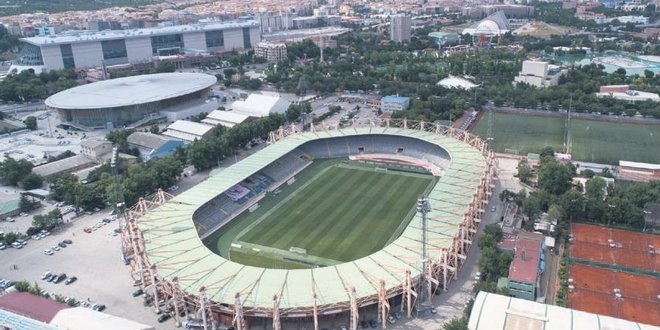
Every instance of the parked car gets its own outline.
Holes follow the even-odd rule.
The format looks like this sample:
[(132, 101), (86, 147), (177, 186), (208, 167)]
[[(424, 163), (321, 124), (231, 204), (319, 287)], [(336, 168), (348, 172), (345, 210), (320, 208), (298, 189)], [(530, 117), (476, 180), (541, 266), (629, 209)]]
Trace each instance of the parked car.
[(56, 279), (58, 275), (56, 274), (51, 274), (50, 276), (46, 278), (47, 283), (48, 282), (52, 282)]
[(67, 278), (64, 283), (66, 284), (64, 285), (68, 285), (76, 281), (77, 279), (78, 278), (74, 276), (70, 276), (72, 277)]
[(68, 244), (72, 244), (72, 241), (68, 239), (64, 240), (63, 239), (63, 243)]
[(478, 282), (479, 281), (481, 280), (481, 273), (479, 272), (478, 271), (475, 275), (474, 280)]
[(57, 275), (53, 282), (54, 283), (56, 284), (61, 282), (67, 278), (67, 275), (64, 273), (60, 273), (62, 274)]
[(59, 244), (58, 242), (58, 246), (62, 248), (66, 248), (67, 246), (64, 242), (60, 242)]
[(41, 277), (42, 280), (45, 280), (52, 275), (52, 273), (48, 271), (44, 273)]
[(397, 323), (396, 322), (396, 320), (392, 315), (388, 315), (387, 318), (388, 323), (393, 324)]
[(51, 248), (55, 251), (60, 251), (60, 247), (56, 245)]
[(141, 289), (137, 289), (139, 290), (135, 290), (132, 294), (133, 297), (137, 297), (143, 294), (143, 290)]
[(6, 249), (6, 246), (2, 243), (0, 243), (0, 250), (2, 250)]
[(165, 314), (161, 314), (158, 318), (159, 319), (157, 319), (159, 323), (162, 323), (166, 321), (172, 317), (167, 313), (163, 313)]
[(55, 253), (50, 249), (45, 249), (44, 252), (44, 254), (48, 255), (52, 255)]
[(102, 311), (106, 309), (106, 306), (102, 304), (94, 304), (92, 307), (93, 310), (101, 312)]

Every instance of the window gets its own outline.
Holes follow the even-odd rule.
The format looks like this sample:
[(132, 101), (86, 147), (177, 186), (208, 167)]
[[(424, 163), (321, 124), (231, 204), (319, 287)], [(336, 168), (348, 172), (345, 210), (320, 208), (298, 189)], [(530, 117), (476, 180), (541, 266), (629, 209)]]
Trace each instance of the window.
[(207, 31), (205, 32), (206, 44), (207, 48), (222, 47), (224, 47), (224, 34), (222, 30), (217, 30), (215, 31)]
[(75, 62), (72, 50), (71, 44), (62, 44), (64, 45), (60, 45), (60, 49), (63, 61), (64, 68), (75, 68)]
[(168, 35), (151, 36), (152, 54), (162, 56), (175, 55), (181, 53), (181, 49), (184, 47), (182, 38), (182, 34), (172, 34)]
[(127, 57), (127, 52), (124, 38), (119, 40), (106, 40), (101, 42), (103, 55), (104, 60), (112, 59), (125, 58)]
[(27, 65), (36, 65), (34, 66), (44, 65), (42, 56), (41, 55), (41, 49), (37, 46), (27, 43), (23, 43), (23, 47), (17, 57), (16, 60), (18, 64)]
[(251, 48), (250, 32), (250, 28), (248, 27), (242, 29), (243, 33), (243, 40), (244, 48)]

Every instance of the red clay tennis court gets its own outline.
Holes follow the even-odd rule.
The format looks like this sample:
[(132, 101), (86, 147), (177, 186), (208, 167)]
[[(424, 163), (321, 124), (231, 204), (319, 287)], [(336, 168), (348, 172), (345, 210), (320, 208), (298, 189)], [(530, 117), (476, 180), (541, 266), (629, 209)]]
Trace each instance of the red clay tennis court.
[[(652, 325), (660, 326), (660, 301), (657, 296), (660, 295), (660, 279), (651, 276), (637, 275), (574, 263), (570, 265), (569, 276), (575, 289), (568, 296), (568, 307), (593, 313), (615, 317)], [(619, 289), (622, 299), (617, 301), (614, 294), (614, 289)]]
[[(572, 240), (570, 247), (570, 254), (571, 258), (597, 262), (606, 264), (656, 272), (660, 272), (660, 236), (584, 224), (574, 223), (571, 228)], [(654, 253), (648, 252), (652, 249)]]

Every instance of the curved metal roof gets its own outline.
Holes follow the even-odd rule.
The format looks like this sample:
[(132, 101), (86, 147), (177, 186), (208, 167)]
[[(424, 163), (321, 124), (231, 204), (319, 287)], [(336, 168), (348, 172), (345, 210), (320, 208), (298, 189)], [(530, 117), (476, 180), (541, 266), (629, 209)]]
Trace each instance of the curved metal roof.
[(200, 73), (159, 73), (106, 80), (71, 88), (55, 94), (46, 99), (45, 104), (50, 107), (61, 109), (102, 109), (136, 105), (168, 99), (196, 92), (214, 85), (217, 81), (216, 76)]
[(544, 304), (526, 300), (481, 291), (477, 296), (473, 305), (468, 324), (468, 329), (473, 330), (555, 330), (578, 329), (609, 330), (660, 330), (660, 327), (625, 320), (557, 306)]
[(400, 128), (367, 127), (319, 132), (308, 132), (291, 135), (269, 146), (236, 164), (210, 177), (205, 181), (165, 203), (137, 220), (144, 239), (147, 257), (150, 264), (157, 266), (159, 276), (166, 279), (178, 278), (181, 289), (195, 295), (204, 286), (208, 298), (215, 302), (231, 305), (235, 304), (235, 294), (240, 292), (244, 308), (272, 309), (274, 293), (280, 295), (279, 307), (281, 311), (290, 308), (311, 308), (314, 303), (313, 293), (317, 295), (317, 304), (320, 313), (329, 313), (349, 303), (348, 288), (355, 287), (357, 300), (362, 302), (378, 293), (378, 279), (383, 279), (388, 290), (400, 288), (404, 277), (404, 271), (410, 269), (412, 277), (419, 276), (421, 244), (419, 240), (421, 236), (418, 218), (412, 220), (401, 236), (385, 248), (366, 257), (338, 265), (320, 268), (291, 270), (258, 268), (235, 263), (215, 254), (204, 246), (195, 229), (192, 219), (193, 212), (210, 199), (257, 172), (270, 163), (308, 141), (320, 138), (356, 136), (368, 134), (382, 134), (415, 138), (441, 146), (447, 150), (451, 158), (451, 163), (428, 196), (432, 209), (429, 215), (428, 245), (431, 257), (437, 259), (442, 248), (450, 248), (459, 231), (459, 227), (487, 168), (486, 160), (479, 150), (453, 138), (424, 131)]

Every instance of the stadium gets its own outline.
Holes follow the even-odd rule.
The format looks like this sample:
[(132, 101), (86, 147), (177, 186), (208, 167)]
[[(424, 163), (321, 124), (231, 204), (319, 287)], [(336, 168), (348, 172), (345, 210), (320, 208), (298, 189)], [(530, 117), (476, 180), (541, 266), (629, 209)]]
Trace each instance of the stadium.
[(205, 100), (211, 91), (211, 87), (218, 81), (214, 76), (200, 73), (159, 73), (106, 80), (71, 88), (55, 94), (46, 99), (45, 104), (49, 107), (56, 110), (63, 123), (83, 128), (106, 128), (121, 127), (155, 115), (165, 109), (172, 109)]
[[(329, 130), (325, 124), (304, 133), (294, 127), (283, 128), (270, 134), (268, 146), (234, 165), (212, 175), (205, 181), (173, 198), (160, 191), (151, 199), (143, 199), (125, 212), (126, 225), (122, 235), (124, 254), (134, 279), (148, 295), (156, 309), (170, 309), (179, 324), (205, 324), (219, 322), (240, 329), (257, 324), (279, 329), (301, 324), (314, 324), (314, 330), (326, 318), (344, 315), (351, 329), (357, 329), (359, 317), (367, 308), (376, 309), (383, 328), (391, 308), (397, 307), (409, 316), (429, 308), (432, 296), (442, 291), (458, 272), (472, 243), (494, 185), (492, 157), (484, 141), (463, 131), (436, 124), (403, 120), (387, 120), (364, 127), (355, 126)], [(417, 203), (421, 194), (426, 204)]]

